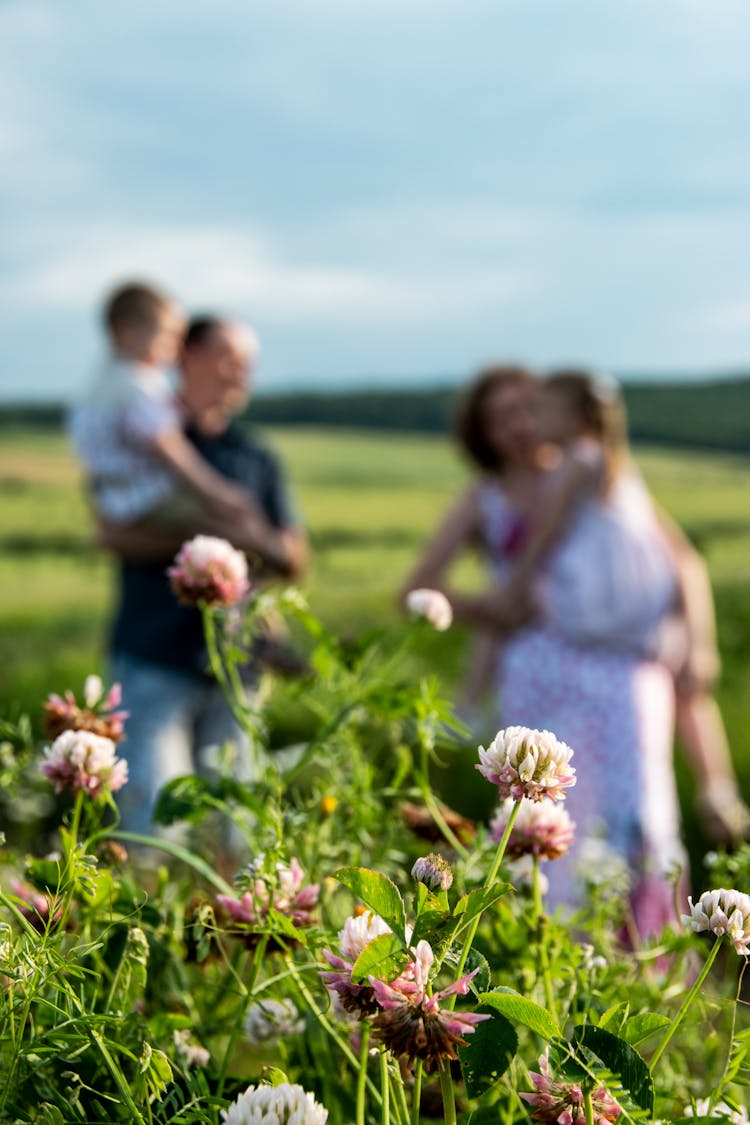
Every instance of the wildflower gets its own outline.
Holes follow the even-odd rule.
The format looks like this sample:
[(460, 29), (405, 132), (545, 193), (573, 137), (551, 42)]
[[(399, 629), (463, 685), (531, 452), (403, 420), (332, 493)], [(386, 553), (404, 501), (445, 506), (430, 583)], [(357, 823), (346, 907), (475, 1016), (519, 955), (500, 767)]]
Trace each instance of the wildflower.
[(305, 1024), (293, 1002), (289, 999), (278, 1000), (269, 998), (252, 1005), (248, 1010), (244, 1024), (246, 1037), (253, 1046), (258, 1046), (289, 1036), (299, 1034), (304, 1030)]
[(427, 856), (419, 858), (414, 864), (411, 873), (413, 878), (417, 881), (423, 883), (431, 889), (445, 891), (449, 889), (453, 882), (453, 873), (449, 863), (443, 857), (436, 853), (432, 853)]
[(270, 877), (261, 875), (262, 857), (254, 864), (249, 865), (247, 874), (250, 883), (249, 888), (238, 898), (226, 895), (218, 895), (217, 899), (234, 921), (248, 927), (264, 927), (269, 911), (273, 910), (288, 917), (296, 927), (301, 928), (312, 925), (314, 921), (312, 914), (318, 903), (319, 883), (303, 886), (304, 872), (297, 858), (292, 858), (288, 867), (279, 862)]
[(434, 954), (429, 944), (423, 940), (416, 945), (413, 959), (405, 972), (390, 985), (370, 976), (370, 982), (382, 1011), (371, 1022), (380, 1041), (396, 1056), (405, 1055), (410, 1059), (422, 1059), (426, 1071), (434, 1072), (442, 1060), (457, 1060), (456, 1048), (466, 1045), (465, 1035), (473, 1033), (477, 1024), (491, 1016), (478, 1013), (457, 1012), (440, 1008), (440, 1001), (454, 994), (466, 995), (469, 988), (469, 982), (478, 970), (466, 975), (442, 990), (429, 995), (427, 990), (429, 974), (434, 960)]
[[(565, 808), (549, 801), (531, 801), (523, 798), (507, 843), (506, 854), (513, 859), (529, 854), (544, 859), (557, 859), (566, 853), (573, 841), (575, 825)], [(496, 843), (500, 842), (515, 804), (509, 797), (496, 811), (490, 824), (490, 836)]]
[[(584, 838), (577, 849), (577, 857), (575, 867), (577, 878), (590, 890), (596, 889), (598, 894), (610, 900), (627, 897), (631, 886), (631, 876), (626, 858), (618, 852), (601, 835), (593, 833)], [(600, 824), (601, 832), (605, 831), (605, 824)]]
[(250, 1086), (221, 1114), (225, 1125), (325, 1125), (329, 1112), (315, 1100), (312, 1094), (295, 1084), (282, 1083), (276, 1086)]
[(116, 682), (106, 693), (100, 676), (90, 675), (85, 680), (83, 692), (84, 706), (79, 706), (72, 691), (66, 690), (63, 697), (53, 692), (43, 704), (45, 732), (53, 739), (66, 730), (84, 730), (119, 743), (125, 736), (124, 722), (128, 717), (128, 711), (118, 710), (122, 698), (120, 685)]
[(564, 790), (575, 784), (575, 769), (569, 764), (573, 751), (550, 732), (534, 730), (517, 725), (500, 731), (487, 749), (479, 747), (479, 763), (476, 768), (489, 781), (497, 785), (500, 799), (511, 797), (516, 801), (524, 797), (539, 802), (544, 796), (556, 801), (565, 799)]
[(727, 1120), (734, 1125), (748, 1125), (749, 1120), (747, 1108), (742, 1107), (738, 1110), (734, 1110), (724, 1101), (718, 1102), (711, 1108), (711, 1098), (696, 1099), (694, 1110), (692, 1106), (685, 1106), (685, 1116), (692, 1117), (713, 1117)]
[[(535, 1093), (521, 1093), (520, 1097), (534, 1108), (531, 1114), (532, 1120), (544, 1123), (554, 1123), (558, 1122), (562, 1125), (583, 1125), (586, 1119), (583, 1093), (579, 1085), (552, 1081), (548, 1057), (544, 1054), (538, 1059), (541, 1073), (529, 1072), (536, 1089)], [(620, 1108), (603, 1085), (592, 1091), (593, 1122), (597, 1125), (604, 1125), (615, 1121), (621, 1112)]]
[(347, 919), (338, 936), (340, 956), (323, 949), (323, 954), (333, 969), (320, 974), (332, 996), (338, 999), (344, 1009), (361, 1017), (379, 1011), (379, 1005), (371, 985), (355, 983), (352, 979), (352, 967), (362, 952), (376, 937), (392, 931), (386, 922), (377, 914), (366, 912)]
[(438, 631), (445, 631), (451, 626), (453, 619), (453, 612), (450, 602), (442, 592), (432, 589), (421, 588), (411, 590), (406, 597), (406, 606), (411, 616), (417, 618), (423, 618)]
[[(531, 892), (534, 885), (534, 865), (532, 856), (528, 854), (516, 859), (510, 859), (508, 866), (510, 881), (517, 888), (523, 888)], [(549, 880), (543, 870), (539, 869), (536, 875), (539, 891), (542, 896), (546, 896), (549, 891)]]
[(203, 1067), (207, 1066), (210, 1060), (210, 1052), (196, 1041), (188, 1028), (173, 1031), (173, 1040), (176, 1056), (186, 1070), (194, 1066)]
[(712, 931), (718, 938), (725, 935), (730, 938), (735, 950), (739, 955), (746, 956), (750, 955), (750, 896), (735, 890), (719, 889), (705, 892), (701, 895), (697, 903), (693, 904), (691, 896), (687, 899), (692, 913), (682, 916), (682, 922), (696, 932)]
[(98, 859), (103, 863), (109, 866), (120, 866), (128, 860), (128, 852), (124, 845), (113, 839), (105, 839), (97, 846), (96, 853)]
[(58, 793), (66, 789), (73, 791), (82, 790), (90, 796), (97, 797), (103, 793), (118, 791), (128, 780), (128, 766), (126, 760), (115, 757), (115, 745), (112, 740), (83, 730), (66, 730), (57, 737), (52, 746), (45, 749), (45, 759), (39, 768), (51, 782)]
[(183, 544), (167, 573), (174, 591), (181, 602), (188, 605), (230, 606), (240, 601), (249, 589), (247, 560), (244, 555), (223, 538), (199, 535)]
[(321, 798), (320, 805), (321, 812), (328, 817), (334, 813), (338, 805), (338, 799), (332, 795), (325, 795)]

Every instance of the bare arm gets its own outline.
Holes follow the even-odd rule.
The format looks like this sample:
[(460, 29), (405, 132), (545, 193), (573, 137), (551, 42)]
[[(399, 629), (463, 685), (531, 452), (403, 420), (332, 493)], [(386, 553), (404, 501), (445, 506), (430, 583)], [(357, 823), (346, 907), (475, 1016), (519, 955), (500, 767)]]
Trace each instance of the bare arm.
[(476, 489), (472, 488), (465, 492), (448, 512), (427, 546), (416, 566), (404, 583), (401, 592), (402, 601), (410, 590), (422, 587), (442, 589), (444, 576), (451, 563), (475, 541), (478, 528), (478, 517)]
[(157, 530), (144, 523), (125, 526), (108, 523), (97, 517), (97, 542), (100, 547), (130, 561), (157, 561), (169, 559), (175, 555), (186, 538), (202, 533), (220, 536), (229, 540), (234, 546), (248, 554), (253, 562), (260, 562), (263, 570), (285, 578), (297, 579), (305, 573), (309, 559), (308, 541), (303, 531), (295, 528), (279, 529), (266, 520), (259, 510), (250, 512), (242, 521), (216, 515), (206, 518), (204, 523), (183, 530)]
[(176, 428), (169, 428), (159, 431), (153, 438), (151, 444), (154, 451), (191, 487), (201, 496), (233, 514), (242, 515), (248, 496), (239, 486), (225, 478), (202, 458), (181, 430)]

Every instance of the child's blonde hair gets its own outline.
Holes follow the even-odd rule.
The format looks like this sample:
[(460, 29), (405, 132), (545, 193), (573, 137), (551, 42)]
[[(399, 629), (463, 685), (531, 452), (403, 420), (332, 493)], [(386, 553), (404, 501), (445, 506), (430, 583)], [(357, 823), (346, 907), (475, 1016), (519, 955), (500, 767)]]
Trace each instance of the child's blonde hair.
[(627, 418), (625, 404), (618, 384), (611, 376), (598, 374), (581, 369), (563, 369), (552, 373), (545, 379), (545, 387), (563, 396), (571, 409), (579, 417), (583, 433), (600, 441), (604, 452), (606, 464), (606, 485), (611, 484), (628, 456)]

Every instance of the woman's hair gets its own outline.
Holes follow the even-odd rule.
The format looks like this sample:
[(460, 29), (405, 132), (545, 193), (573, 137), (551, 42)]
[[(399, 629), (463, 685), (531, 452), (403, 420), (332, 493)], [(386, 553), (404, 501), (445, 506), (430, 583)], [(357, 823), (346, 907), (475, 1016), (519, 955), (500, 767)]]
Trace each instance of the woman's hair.
[(601, 441), (607, 464), (607, 477), (612, 480), (628, 450), (626, 409), (620, 389), (616, 381), (610, 376), (597, 374), (581, 369), (563, 369), (552, 373), (545, 379), (545, 387), (564, 396), (570, 408), (579, 417), (584, 432)]
[(509, 364), (495, 364), (483, 368), (465, 391), (457, 413), (455, 432), (460, 445), (474, 463), (483, 469), (499, 470), (503, 468), (503, 456), (489, 443), (486, 432), (485, 408), (488, 397), (499, 388), (516, 385), (529, 386), (534, 384), (535, 378), (531, 372), (522, 366)]

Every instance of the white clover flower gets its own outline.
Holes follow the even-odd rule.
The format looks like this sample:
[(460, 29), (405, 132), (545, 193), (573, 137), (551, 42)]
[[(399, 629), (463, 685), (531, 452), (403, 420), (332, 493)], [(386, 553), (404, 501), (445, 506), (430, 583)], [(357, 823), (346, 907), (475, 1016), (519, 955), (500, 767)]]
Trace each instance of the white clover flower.
[(199, 535), (183, 544), (173, 564), (167, 571), (172, 587), (180, 601), (189, 605), (204, 604), (227, 607), (234, 605), (247, 593), (249, 586), (248, 569), (246, 557), (226, 540), (211, 536)]
[(516, 801), (524, 797), (538, 802), (546, 797), (556, 801), (565, 799), (565, 789), (575, 784), (575, 768), (569, 764), (573, 751), (549, 731), (540, 731), (520, 726), (512, 726), (500, 731), (487, 749), (479, 747), (479, 763), (476, 767), (487, 780), (497, 785), (499, 797), (504, 800), (509, 797)]
[(453, 873), (450, 865), (443, 857), (436, 853), (432, 853), (416, 860), (411, 871), (412, 877), (417, 881), (423, 883), (428, 887), (434, 890), (448, 891), (453, 882)]
[(304, 1030), (305, 1024), (293, 1002), (289, 999), (278, 1000), (269, 998), (252, 1005), (248, 1010), (244, 1024), (246, 1037), (253, 1046), (259, 1046), (289, 1036), (299, 1034)]
[(453, 611), (449, 600), (441, 591), (425, 588), (418, 588), (410, 591), (406, 597), (406, 606), (411, 616), (424, 619), (438, 631), (445, 631), (451, 626), (453, 619)]
[(40, 766), (41, 771), (53, 783), (56, 793), (68, 788), (73, 791), (82, 790), (95, 798), (105, 791), (116, 791), (124, 785), (128, 778), (128, 765), (124, 759), (118, 759), (115, 754), (115, 744), (111, 739), (83, 730), (66, 730), (57, 737), (52, 745), (45, 750), (45, 759)]
[(304, 1091), (301, 1086), (283, 1083), (277, 1086), (251, 1086), (234, 1101), (222, 1114), (225, 1125), (325, 1125), (329, 1112), (316, 1101), (312, 1094)]
[(593, 834), (584, 838), (579, 846), (575, 867), (576, 874), (585, 886), (591, 888), (596, 887), (609, 898), (622, 897), (629, 893), (631, 882), (631, 878), (627, 860), (600, 836)]
[(187, 1069), (193, 1066), (202, 1067), (207, 1066), (210, 1060), (210, 1052), (193, 1038), (189, 1028), (175, 1029), (173, 1036), (173, 1041), (176, 1055), (183, 1066)]
[(683, 923), (695, 932), (713, 932), (717, 937), (728, 936), (736, 952), (742, 956), (750, 956), (750, 896), (735, 890), (718, 889), (702, 893), (697, 903), (693, 904), (692, 897), (688, 898), (691, 913), (681, 916)]
[(710, 1109), (711, 1098), (696, 1099), (694, 1111), (692, 1106), (686, 1106), (684, 1112), (685, 1116), (692, 1117), (712, 1117), (726, 1120), (735, 1125), (749, 1125), (748, 1110), (744, 1107), (734, 1111), (725, 1101), (718, 1102)]
[[(515, 858), (511, 858), (508, 864), (510, 879), (514, 886), (521, 886), (531, 889), (533, 885), (534, 875), (534, 862), (531, 853)], [(542, 896), (546, 896), (549, 891), (549, 879), (543, 870), (539, 869), (537, 874), (539, 891)]]
[[(566, 809), (560, 805), (547, 800), (533, 801), (523, 798), (507, 843), (506, 854), (511, 857), (520, 857), (526, 854), (535, 855), (541, 859), (557, 859), (567, 853), (573, 841), (575, 826)], [(508, 798), (496, 811), (490, 824), (490, 836), (497, 844), (501, 840), (515, 804), (512, 798)]]

